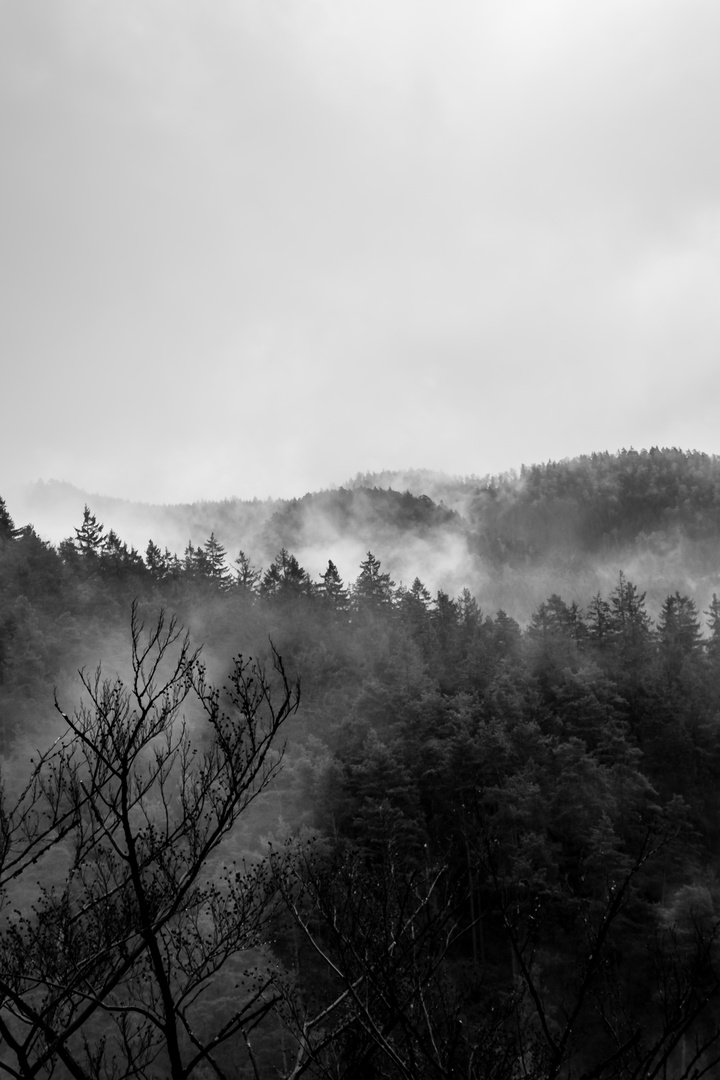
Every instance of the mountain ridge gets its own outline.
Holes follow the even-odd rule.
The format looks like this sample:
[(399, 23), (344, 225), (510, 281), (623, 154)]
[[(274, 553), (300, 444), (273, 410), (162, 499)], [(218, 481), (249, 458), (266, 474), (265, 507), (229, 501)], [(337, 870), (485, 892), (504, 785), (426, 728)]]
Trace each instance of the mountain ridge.
[[(549, 581), (558, 579), (569, 594), (587, 596), (606, 589), (621, 567), (634, 574), (658, 601), (668, 583), (692, 593), (702, 605), (718, 586), (720, 566), (720, 457), (699, 451), (652, 447), (648, 450), (605, 451), (523, 467), (518, 471), (494, 476), (452, 476), (422, 469), (359, 474), (346, 485), (308, 493), (293, 499), (244, 500), (237, 498), (160, 506), (89, 494), (65, 482), (36, 483), (26, 511), (41, 535), (48, 535), (47, 522), (53, 523), (52, 540), (74, 535), (86, 502), (105, 525), (143, 553), (149, 540), (181, 555), (188, 544), (202, 544), (212, 533), (234, 558), (241, 549), (258, 565), (268, 565), (282, 547), (292, 551), (313, 576), (322, 572), (331, 558), (349, 580), (369, 549), (375, 553), (397, 581), (411, 582), (417, 575), (433, 590), (441, 588), (452, 594), (467, 586), (491, 609), (508, 605), (507, 594), (512, 594), (511, 611), (521, 618), (554, 588)], [(392, 483), (409, 485), (400, 491)]]

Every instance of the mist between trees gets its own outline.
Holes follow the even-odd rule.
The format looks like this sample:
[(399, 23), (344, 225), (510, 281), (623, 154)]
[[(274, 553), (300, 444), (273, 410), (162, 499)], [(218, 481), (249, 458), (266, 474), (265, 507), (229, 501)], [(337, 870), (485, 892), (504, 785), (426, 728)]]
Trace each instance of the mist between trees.
[(467, 586), (487, 612), (501, 608), (525, 625), (538, 605), (554, 592), (581, 602), (599, 592), (607, 595), (616, 585), (619, 568), (646, 590), (652, 615), (657, 613), (667, 594), (676, 590), (693, 597), (702, 611), (718, 587), (716, 550), (720, 518), (720, 460), (698, 452), (656, 448), (597, 454), (534, 466), (497, 477), (451, 477), (422, 470), (361, 475), (341, 488), (308, 494), (295, 500), (228, 500), (172, 506), (153, 506), (86, 494), (66, 483), (35, 484), (17, 504), (16, 518), (37, 523), (39, 533), (58, 542), (80, 522), (85, 502), (125, 540), (143, 553), (150, 535), (161, 549), (182, 554), (190, 537), (195, 544), (214, 533), (234, 559), (240, 547), (266, 569), (281, 549), (291, 551), (315, 582), (331, 557), (346, 580), (353, 580), (368, 549), (379, 555), (394, 580), (407, 586), (418, 576), (434, 596), (440, 588), (455, 597)]
[(713, 595), (702, 605), (673, 585), (650, 613), (643, 586), (619, 570), (607, 591), (574, 599), (552, 589), (523, 626), (501, 610), (485, 614), (470, 591), (431, 594), (419, 578), (400, 587), (370, 551), (348, 585), (333, 562), (314, 580), (285, 548), (263, 569), (242, 552), (229, 556), (215, 536), (178, 556), (152, 543), (140, 556), (87, 509), (73, 536), (55, 548), (14, 523), (4, 503), (0, 510), (0, 722), (3, 731), (0, 948), (0, 1071), (15, 1077), (296, 1077), (512, 1080), (714, 1077), (720, 1067), (720, 988), (718, 848), (720, 837), (720, 602)]

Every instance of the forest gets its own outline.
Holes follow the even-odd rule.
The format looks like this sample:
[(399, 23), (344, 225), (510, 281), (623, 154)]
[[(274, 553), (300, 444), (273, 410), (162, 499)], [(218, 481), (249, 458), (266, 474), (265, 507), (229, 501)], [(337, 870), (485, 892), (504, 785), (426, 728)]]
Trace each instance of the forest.
[[(694, 1080), (720, 1072), (720, 583), (720, 460), (696, 453), (653, 449), (529, 467), (521, 476), (404, 491), (359, 484), (266, 509), (262, 536), (277, 547), (269, 560), (248, 544), (231, 549), (213, 526), (178, 553), (151, 538), (140, 552), (87, 505), (68, 538), (50, 544), (0, 499), (0, 1073), (13, 1078), (323, 1078), (337, 1080)], [(428, 589), (419, 573), (403, 585), (388, 570), (382, 538), (427, 543), (450, 529), (494, 583), (485, 595), (531, 595), (540, 580), (550, 586), (522, 622), (471, 589)], [(345, 581), (330, 549), (320, 574), (306, 572), (296, 551), (308, 542), (308, 507), (319, 504), (337, 537), (371, 507), (377, 542)], [(566, 588), (608, 580), (607, 588), (576, 595)], [(652, 581), (636, 577), (636, 567), (652, 566)]]

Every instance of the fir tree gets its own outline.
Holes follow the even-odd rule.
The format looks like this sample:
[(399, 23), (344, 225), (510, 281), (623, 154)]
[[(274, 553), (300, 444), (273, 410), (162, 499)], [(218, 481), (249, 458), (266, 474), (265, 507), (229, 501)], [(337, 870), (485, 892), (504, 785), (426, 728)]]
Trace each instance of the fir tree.
[(0, 540), (4, 539), (8, 540), (12, 539), (15, 529), (13, 520), (8, 511), (4, 499), (0, 496)]
[(332, 611), (346, 611), (349, 606), (349, 595), (337, 568), (333, 561), (329, 559), (326, 571), (320, 575), (322, 584), (318, 588), (319, 595)]
[(389, 573), (381, 572), (381, 563), (369, 550), (365, 559), (360, 565), (360, 574), (356, 580), (352, 592), (353, 605), (356, 610), (366, 612), (375, 612), (389, 609), (392, 605), (395, 582), (391, 580)]
[(589, 605), (586, 615), (586, 621), (588, 632), (588, 637), (592, 644), (601, 650), (605, 649), (611, 640), (613, 631), (613, 621), (610, 606), (598, 592)]
[(238, 557), (234, 562), (237, 568), (235, 585), (239, 591), (248, 597), (252, 597), (257, 594), (259, 582), (262, 576), (262, 570), (254, 567), (244, 551), (240, 549)]
[(658, 622), (657, 632), (660, 652), (667, 674), (671, 678), (678, 677), (685, 658), (697, 655), (701, 648), (701, 633), (696, 606), (692, 600), (676, 591), (674, 595), (668, 596), (663, 604)]
[(635, 585), (627, 579), (621, 570), (618, 585), (611, 595), (610, 602), (612, 617), (612, 633), (615, 644), (620, 648), (625, 656), (633, 659), (644, 652), (650, 641), (650, 628), (651, 622), (645, 606), (645, 593), (639, 593)]
[(204, 553), (205, 573), (207, 577), (223, 590), (228, 588), (230, 584), (230, 571), (226, 563), (226, 551), (218, 541), (213, 531), (204, 545)]
[(720, 600), (715, 592), (713, 593), (712, 600), (707, 611), (703, 612), (707, 617), (706, 624), (710, 631), (710, 635), (705, 644), (707, 654), (712, 660), (716, 662), (720, 660)]
[(82, 526), (75, 529), (76, 537), (76, 548), (83, 557), (96, 557), (100, 555), (104, 542), (104, 527), (91, 512), (86, 503), (84, 509)]
[(310, 595), (312, 587), (308, 574), (299, 564), (295, 556), (289, 553), (286, 548), (282, 548), (275, 558), (263, 577), (260, 587), (260, 592), (263, 597), (275, 597), (283, 599), (288, 599)]

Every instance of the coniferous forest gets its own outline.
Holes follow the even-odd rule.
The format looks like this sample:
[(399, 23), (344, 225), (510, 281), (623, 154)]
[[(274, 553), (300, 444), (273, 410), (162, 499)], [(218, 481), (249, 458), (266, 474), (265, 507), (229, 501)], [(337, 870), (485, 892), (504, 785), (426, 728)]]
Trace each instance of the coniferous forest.
[[(373, 487), (371, 481), (278, 506), (263, 525), (276, 554), (262, 563), (250, 544), (231, 550), (213, 528), (177, 553), (152, 539), (138, 552), (88, 505), (70, 537), (53, 546), (0, 500), (0, 728), (2, 739), (0, 982), (0, 1072), (14, 1078), (326, 1078), (330, 1080), (693, 1080), (720, 1074), (720, 463), (707, 455), (658, 450), (601, 455), (529, 468), (520, 477), (447, 484), (441, 496)], [(471, 589), (430, 591), (418, 574), (407, 585), (394, 581), (381, 548), (369, 550), (346, 581), (328, 549), (322, 574), (307, 573), (291, 546), (306, 535), (308, 503), (321, 504), (323, 517), (356, 529), (359, 498), (394, 542), (449, 529), (484, 568), (492, 597), (512, 588), (513, 598), (488, 610)], [(550, 585), (523, 621), (511, 615), (528, 579)], [(614, 569), (607, 588), (576, 595), (566, 590), (591, 580), (599, 562)]]

